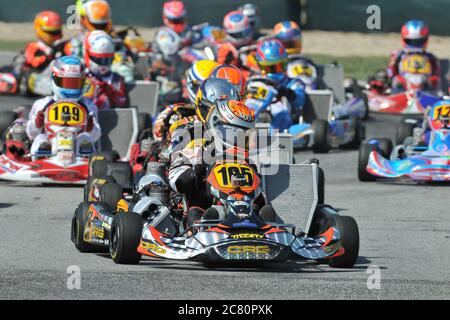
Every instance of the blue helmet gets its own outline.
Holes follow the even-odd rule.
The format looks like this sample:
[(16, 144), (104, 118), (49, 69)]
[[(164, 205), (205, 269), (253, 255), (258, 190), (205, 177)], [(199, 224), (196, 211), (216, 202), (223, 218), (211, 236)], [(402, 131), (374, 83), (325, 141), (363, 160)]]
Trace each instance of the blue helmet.
[(270, 39), (258, 43), (256, 54), (256, 59), (261, 70), (262, 74), (266, 75), (271, 79), (275, 81), (281, 81), (285, 76), (286, 67), (287, 61), (287, 54), (284, 46), (280, 40), (274, 39)]
[(74, 56), (65, 56), (55, 60), (52, 69), (52, 89), (55, 96), (60, 99), (73, 99), (77, 100), (81, 99), (84, 94), (85, 74), (84, 67), (80, 59)]

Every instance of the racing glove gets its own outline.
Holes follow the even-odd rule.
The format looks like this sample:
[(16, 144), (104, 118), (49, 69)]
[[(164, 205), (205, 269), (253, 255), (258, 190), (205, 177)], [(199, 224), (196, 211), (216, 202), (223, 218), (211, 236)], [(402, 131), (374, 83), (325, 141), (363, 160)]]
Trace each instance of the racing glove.
[(42, 129), (44, 125), (44, 113), (41, 109), (41, 111), (38, 111), (35, 118), (35, 126), (40, 129)]

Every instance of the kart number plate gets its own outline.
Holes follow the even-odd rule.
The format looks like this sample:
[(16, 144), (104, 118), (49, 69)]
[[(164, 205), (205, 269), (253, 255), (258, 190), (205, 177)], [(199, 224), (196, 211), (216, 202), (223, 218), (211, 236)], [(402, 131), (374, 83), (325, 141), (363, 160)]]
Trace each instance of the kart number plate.
[(422, 74), (426, 75), (431, 74), (432, 69), (430, 61), (425, 57), (422, 55), (417, 54), (413, 54), (406, 57), (402, 62), (402, 66), (401, 71), (405, 73)]
[(49, 123), (57, 125), (64, 125), (75, 126), (84, 124), (86, 120), (86, 112), (85, 108), (78, 104), (68, 101), (62, 101), (52, 104), (47, 110), (47, 119)]
[(247, 186), (248, 187), (253, 185), (254, 181), (254, 171), (248, 165), (238, 164), (221, 164), (216, 166), (213, 170), (213, 174), (217, 183), (220, 188), (232, 188), (236, 187), (234, 184), (236, 180), (232, 177), (241, 177), (243, 178), (240, 186), (243, 187)]

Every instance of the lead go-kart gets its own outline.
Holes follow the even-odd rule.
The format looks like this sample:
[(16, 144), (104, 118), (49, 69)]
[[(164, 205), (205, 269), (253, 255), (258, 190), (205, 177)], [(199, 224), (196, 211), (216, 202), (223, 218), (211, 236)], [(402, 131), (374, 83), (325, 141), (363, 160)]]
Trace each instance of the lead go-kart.
[(358, 170), (358, 176), (361, 181), (374, 181), (378, 178), (395, 179), (410, 179), (416, 182), (450, 182), (450, 105), (442, 105), (433, 107), (426, 113), (424, 121), (412, 118), (403, 119), (398, 128), (395, 149), (391, 140), (384, 138), (378, 138), (370, 139), (362, 144), (359, 151)]
[(72, 222), (71, 238), (79, 252), (108, 252), (115, 263), (123, 264), (137, 264), (143, 256), (181, 260), (195, 260), (207, 263), (244, 262), (264, 262), (285, 261), (289, 259), (306, 259), (327, 262), (333, 267), (352, 267), (357, 260), (359, 248), (359, 236), (357, 224), (353, 218), (339, 215), (329, 206), (317, 203), (317, 193), (319, 188), (323, 188), (323, 183), (317, 183), (318, 167), (314, 162), (301, 165), (311, 172), (314, 172), (313, 186), (315, 191), (310, 218), (310, 226), (303, 230), (291, 224), (284, 223), (271, 206), (266, 205), (259, 212), (255, 211), (254, 202), (261, 193), (260, 178), (253, 165), (238, 160), (230, 161), (217, 160), (207, 169), (206, 189), (215, 204), (206, 210), (201, 219), (191, 225), (186, 225), (184, 216), (188, 208), (184, 197), (169, 191), (165, 179), (166, 169), (162, 163), (149, 163), (146, 173), (136, 184), (132, 193), (125, 197), (121, 184), (105, 183), (97, 189), (98, 200), (93, 202), (81, 202), (75, 212)]
[[(358, 148), (363, 135), (362, 128), (362, 122), (365, 112), (365, 108), (363, 103), (357, 99), (344, 105), (335, 105), (332, 100), (334, 95), (330, 92), (330, 99), (323, 105), (318, 106), (306, 105), (299, 118), (299, 123), (293, 123), (284, 131), (292, 135), (293, 139), (293, 145), (295, 149), (310, 148), (315, 152), (321, 153), (329, 151), (331, 147), (337, 147)], [(281, 97), (271, 80), (263, 76), (254, 76), (248, 79), (246, 104), (255, 111), (255, 115), (258, 122), (270, 123), (272, 129), (283, 129), (286, 123), (292, 122), (291, 118), (289, 102), (285, 97)], [(307, 110), (307, 108), (313, 109), (316, 107), (325, 109), (326, 118), (311, 117), (305, 118), (304, 115), (309, 114), (314, 114), (315, 110)], [(307, 95), (311, 96), (328, 92), (327, 90), (323, 91), (307, 91)]]
[[(108, 170), (116, 179), (124, 180), (123, 175), (130, 175), (131, 149), (140, 143), (140, 137), (144, 136), (149, 127), (149, 115), (144, 112), (139, 112), (135, 108), (99, 110), (99, 122), (102, 132), (100, 140), (93, 146), (89, 143), (79, 142), (79, 136), (83, 134), (86, 128), (89, 114), (86, 108), (82, 105), (73, 101), (60, 100), (49, 105), (44, 111), (44, 131), (49, 137), (50, 149), (38, 151), (35, 155), (30, 154), (30, 143), (25, 132), (26, 121), (29, 108), (21, 107), (13, 111), (4, 111), (0, 113), (0, 131), (1, 141), (0, 164), (0, 179), (12, 181), (58, 184), (85, 184), (93, 169), (96, 160), (106, 160), (113, 163)], [(17, 127), (19, 132), (15, 133)]]
[(83, 105), (69, 101), (62, 100), (53, 103), (44, 110), (45, 124), (44, 132), (48, 135), (51, 148), (47, 150), (31, 155), (23, 140), (19, 141), (11, 139), (5, 140), (5, 153), (0, 156), (0, 179), (15, 181), (46, 183), (52, 182), (65, 183), (82, 183), (86, 180), (88, 173), (88, 159), (93, 147), (91, 144), (85, 150), (78, 141), (78, 136), (85, 132), (88, 122), (89, 114), (87, 109)]

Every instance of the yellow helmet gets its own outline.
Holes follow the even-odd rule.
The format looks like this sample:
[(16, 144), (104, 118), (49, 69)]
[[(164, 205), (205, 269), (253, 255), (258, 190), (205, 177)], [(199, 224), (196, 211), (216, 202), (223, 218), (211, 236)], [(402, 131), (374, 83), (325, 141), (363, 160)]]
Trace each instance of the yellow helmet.
[(56, 41), (62, 38), (62, 24), (60, 16), (56, 12), (50, 11), (44, 11), (37, 14), (34, 21), (34, 27), (38, 38), (46, 43), (46, 44), (51, 45)]
[(195, 104), (197, 92), (202, 82), (209, 77), (213, 69), (219, 65), (217, 62), (210, 60), (199, 60), (191, 66), (188, 70), (186, 74), (186, 84), (189, 95), (189, 98), (192, 104)]

